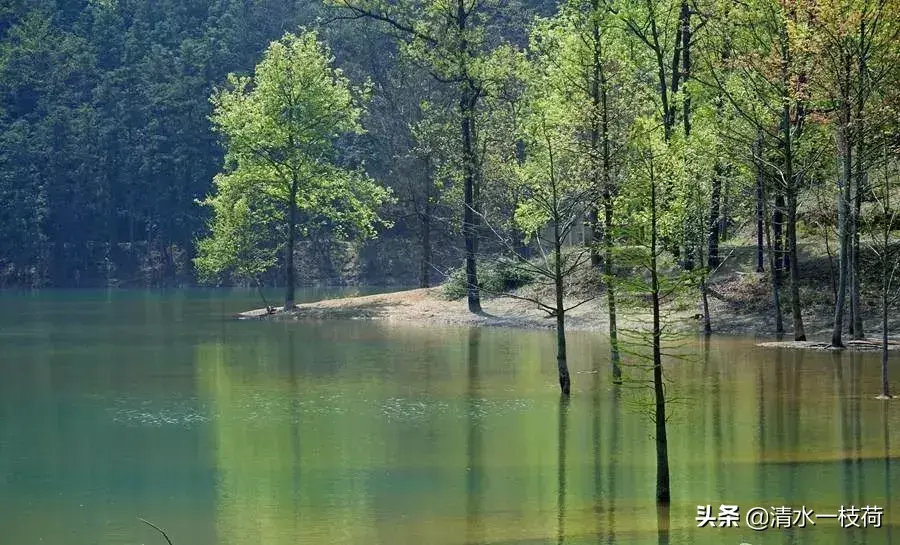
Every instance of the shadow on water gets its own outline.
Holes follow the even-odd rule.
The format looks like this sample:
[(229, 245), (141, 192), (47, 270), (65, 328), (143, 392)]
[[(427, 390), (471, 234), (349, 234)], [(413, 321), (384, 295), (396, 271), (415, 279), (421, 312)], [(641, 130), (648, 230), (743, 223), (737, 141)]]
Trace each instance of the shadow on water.
[[(725, 498), (725, 473), (723, 461), (723, 447), (724, 449), (722, 418), (722, 369), (721, 365), (715, 365), (714, 369), (710, 369), (711, 349), (711, 342), (709, 336), (704, 336), (702, 349), (704, 376), (709, 377), (711, 382), (711, 392), (713, 403), (712, 422), (713, 456), (715, 471), (716, 493), (719, 498)], [(702, 429), (707, 429), (704, 421)], [(705, 420), (706, 413), (704, 410), (703, 415)]]
[[(886, 501), (885, 510), (886, 513), (893, 513), (892, 477), (891, 472), (892, 461), (890, 443), (890, 431), (889, 422), (888, 403), (882, 403), (882, 428), (884, 452), (885, 494)], [(892, 543), (892, 534), (893, 524), (888, 524), (886, 530), (888, 543)]]
[(670, 510), (669, 506), (663, 505), (659, 505), (657, 508), (657, 545), (670, 545)]
[(468, 330), (467, 355), (467, 388), (466, 392), (467, 414), (466, 475), (466, 543), (483, 543), (483, 529), (481, 525), (481, 516), (482, 510), (480, 485), (482, 438), (481, 424), (478, 411), (480, 378), (479, 351), (482, 333), (480, 328), (475, 327)]
[(605, 495), (603, 488), (603, 463), (604, 455), (601, 451), (604, 442), (602, 438), (603, 432), (601, 427), (602, 417), (601, 394), (602, 388), (600, 374), (606, 370), (602, 367), (596, 367), (593, 375), (592, 404), (593, 500), (596, 523), (595, 535), (598, 543), (614, 544), (616, 540), (616, 510), (618, 462), (621, 388), (614, 386), (605, 398), (609, 400), (609, 406), (606, 415), (608, 424), (606, 442), (607, 450), (605, 454), (606, 465), (605, 482), (606, 486)]
[(558, 423), (558, 451), (557, 474), (557, 545), (563, 545), (565, 541), (566, 488), (567, 483), (566, 478), (566, 458), (567, 436), (569, 405), (569, 396), (560, 396), (559, 404)]
[[(767, 457), (767, 436), (766, 431), (767, 427), (766, 412), (767, 401), (766, 396), (767, 389), (766, 379), (767, 375), (762, 365), (756, 367), (756, 373), (757, 383), (756, 388), (757, 420), (757, 438), (758, 443), (756, 464), (760, 464)], [(766, 472), (758, 470), (756, 482), (756, 497), (764, 497), (767, 486)], [(781, 357), (781, 349), (775, 349), (774, 357), (777, 365), (780, 361)]]
[(292, 328), (285, 329), (287, 350), (287, 358), (286, 365), (288, 370), (289, 390), (292, 394), (290, 400), (289, 412), (290, 416), (290, 439), (293, 449), (294, 459), (290, 469), (293, 484), (291, 494), (294, 505), (298, 507), (295, 516), (299, 521), (303, 515), (299, 512), (300, 498), (300, 492), (303, 488), (302, 483), (302, 464), (300, 430), (300, 423), (301, 419), (299, 403), (301, 395), (298, 378), (296, 357), (296, 330)]
[(608, 459), (609, 467), (607, 474), (607, 482), (609, 499), (607, 509), (607, 521), (610, 544), (614, 544), (616, 540), (616, 499), (618, 495), (617, 477), (620, 470), (619, 462), (620, 458), (620, 431), (621, 409), (621, 388), (615, 387), (610, 398), (610, 413), (613, 417), (610, 428), (609, 449)]

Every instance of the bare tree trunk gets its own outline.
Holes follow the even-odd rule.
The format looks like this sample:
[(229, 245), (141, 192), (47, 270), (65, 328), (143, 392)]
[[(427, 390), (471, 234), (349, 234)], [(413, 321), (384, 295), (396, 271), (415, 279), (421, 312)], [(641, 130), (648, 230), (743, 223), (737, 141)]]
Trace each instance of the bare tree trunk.
[(419, 286), (423, 288), (430, 287), (430, 273), (433, 261), (433, 254), (431, 240), (431, 217), (432, 213), (430, 199), (426, 198), (425, 211), (421, 214), (422, 244), (422, 256), (420, 266), (420, 277)]
[(604, 246), (605, 250), (604, 269), (605, 282), (607, 293), (610, 351), (611, 349), (611, 367), (613, 384), (622, 384), (622, 375), (618, 336), (616, 301), (616, 284), (612, 262), (614, 241), (612, 237), (613, 207), (611, 195), (605, 190), (604, 209), (605, 213)]
[(779, 189), (775, 189), (775, 195), (773, 217), (773, 231), (775, 259), (775, 265), (781, 273), (785, 272), (784, 261), (785, 248), (784, 239), (784, 211), (786, 207), (783, 192)]
[(797, 222), (797, 196), (792, 192), (788, 197), (788, 223), (787, 227), (789, 251), (788, 253), (791, 261), (790, 276), (791, 307), (792, 311), (794, 341), (806, 341), (806, 336), (802, 316), (802, 311), (799, 288), (799, 284), (800, 280), (799, 275), (797, 243), (797, 236), (796, 232)]
[(720, 212), (720, 203), (722, 183), (721, 177), (722, 169), (721, 163), (717, 162), (715, 166), (712, 182), (711, 204), (710, 208), (708, 226), (708, 253), (707, 264), (709, 269), (713, 269), (719, 265), (719, 244)]
[[(593, 17), (592, 24), (593, 54), (593, 66), (591, 95), (594, 117), (599, 113), (599, 128), (596, 117), (592, 119), (591, 148), (594, 157), (599, 156), (600, 162), (595, 161), (594, 183), (596, 188), (602, 181), (603, 231), (603, 246), (604, 250), (603, 263), (604, 281), (606, 286), (609, 323), (610, 363), (613, 384), (622, 383), (618, 337), (616, 299), (616, 289), (613, 265), (613, 193), (611, 172), (612, 162), (609, 144), (609, 125), (608, 86), (602, 59), (600, 28), (597, 19)], [(592, 0), (592, 7), (595, 14), (600, 7), (600, 0)], [(595, 255), (591, 253), (592, 265)], [(598, 231), (593, 230), (595, 238)]]
[[(779, 339), (784, 335), (784, 329), (780, 294), (781, 286), (781, 270), (778, 266), (778, 257), (776, 249), (773, 247), (770, 224), (768, 218), (765, 194), (762, 200), (764, 210), (766, 243), (768, 250), (771, 282), (772, 284), (773, 308), (775, 313), (775, 320), (776, 334)], [(762, 166), (757, 163), (757, 169), (761, 171)]]
[(881, 311), (882, 333), (881, 368), (881, 378), (882, 386), (881, 397), (887, 399), (891, 398), (888, 376), (888, 358), (889, 354), (888, 335), (888, 315), (890, 283), (888, 270), (890, 266), (888, 260), (886, 251), (888, 247), (890, 232), (888, 227), (885, 233), (884, 244), (885, 255), (883, 259), (882, 270), (882, 307)]
[(588, 221), (589, 225), (589, 237), (586, 242), (589, 249), (591, 267), (598, 268), (601, 264), (601, 256), (599, 251), (602, 235), (600, 228), (599, 213), (596, 205), (591, 205), (590, 208)]
[(294, 255), (296, 240), (297, 206), (297, 195), (299, 187), (299, 181), (295, 174), (292, 181), (289, 194), (289, 216), (288, 239), (285, 251), (286, 255), (285, 263), (286, 271), (285, 279), (286, 287), (284, 310), (292, 309), (295, 305), (295, 270)]
[(757, 167), (757, 172), (756, 181), (757, 185), (756, 189), (757, 239), (757, 266), (756, 271), (760, 273), (765, 272), (764, 261), (764, 239), (765, 225), (763, 198), (764, 190), (763, 186), (764, 180), (760, 167)]
[[(600, 28), (596, 17), (592, 17), (592, 32), (593, 48), (592, 71), (590, 81), (590, 95), (592, 106), (590, 125), (591, 127), (590, 146), (592, 172), (591, 176), (596, 193), (599, 189), (601, 176), (605, 176), (605, 172), (601, 173), (601, 163), (605, 157), (601, 158), (600, 149), (601, 131), (603, 131), (604, 145), (606, 145), (606, 90), (602, 81), (603, 75), (603, 69), (601, 55)], [(599, 207), (596, 202), (598, 195), (592, 191), (591, 197), (594, 201), (590, 207), (590, 230), (591, 234), (590, 249), (590, 260), (592, 267), (600, 266), (599, 239)], [(595, 14), (599, 8), (599, 0), (592, 0), (592, 9)], [(602, 118), (599, 123), (597, 117), (599, 113)]]
[(754, 162), (755, 166), (756, 188), (756, 207), (757, 263), (756, 272), (760, 273), (764, 272), (764, 203), (764, 186), (765, 180), (761, 160), (763, 152), (762, 143), (762, 136), (760, 133), (754, 143), (754, 148), (753, 152), (757, 158)]
[[(465, 251), (468, 310), (473, 313), (482, 312), (477, 277), (477, 265), (478, 237), (476, 209), (477, 159), (473, 141), (475, 108), (477, 95), (468, 73), (464, 70), (459, 106), (461, 119), (460, 124), (464, 172), (464, 205), (463, 230), (465, 242)], [(457, 0), (457, 24), (461, 35), (466, 31), (467, 13), (463, 0)], [(464, 41), (459, 46), (461, 56), (468, 56), (468, 45)]]
[(669, 504), (671, 499), (666, 420), (666, 404), (661, 356), (660, 294), (657, 258), (657, 237), (658, 233), (657, 220), (657, 201), (656, 182), (651, 172), (651, 289), (653, 320), (652, 343), (653, 377), (655, 404), (654, 418), (655, 420), (657, 465), (656, 496), (657, 504)]
[(850, 238), (849, 234), (850, 212), (849, 204), (851, 195), (850, 187), (851, 163), (852, 159), (848, 133), (850, 118), (848, 81), (841, 84), (842, 90), (841, 107), (836, 136), (840, 169), (838, 177), (838, 192), (837, 203), (839, 238), (840, 245), (838, 279), (831, 343), (833, 347), (843, 347), (842, 337), (848, 277), (852, 270), (849, 262), (850, 252)]
[(850, 277), (850, 295), (853, 320), (852, 339), (861, 340), (865, 338), (861, 304), (860, 267), (859, 261), (860, 251), (860, 241), (859, 222), (861, 211), (861, 205), (864, 188), (864, 174), (860, 173), (862, 157), (857, 153), (856, 163), (857, 177), (855, 193), (855, 201), (851, 217), (849, 238), (851, 238), (850, 257), (849, 263), (851, 272)]
[[(883, 236), (881, 252), (882, 261), (881, 288), (882, 295), (881, 308), (882, 335), (881, 368), (882, 390), (880, 398), (891, 399), (888, 375), (888, 310), (892, 285), (891, 261), (890, 244), (891, 234), (893, 227), (893, 215), (891, 207), (891, 186), (888, 171), (888, 164), (885, 156), (884, 161), (885, 176), (884, 183), (884, 222), (882, 236)], [(887, 146), (885, 144), (884, 153), (886, 155)]]
[[(858, 85), (856, 97), (853, 135), (856, 147), (855, 184), (855, 190), (852, 223), (852, 250), (851, 261), (853, 273), (851, 277), (851, 306), (853, 310), (853, 326), (852, 339), (861, 340), (865, 338), (864, 328), (861, 305), (860, 266), (859, 262), (860, 252), (860, 237), (859, 226), (863, 196), (867, 189), (867, 174), (865, 149), (866, 121), (864, 108), (868, 95), (868, 73), (867, 64), (868, 46), (862, 46), (858, 52), (857, 65)], [(860, 19), (859, 35), (861, 44), (866, 44), (866, 19)]]
[(731, 171), (730, 165), (726, 165), (721, 186), (721, 207), (718, 225), (720, 241), (727, 241), (730, 236), (729, 231), (730, 218), (729, 197), (729, 187), (728, 183)]
[(562, 243), (559, 227), (559, 218), (554, 221), (555, 268), (554, 273), (554, 280), (556, 293), (557, 349), (557, 361), (560, 387), (562, 395), (566, 396), (570, 395), (571, 381), (567, 363), (566, 337), (565, 330), (564, 285), (564, 274), (562, 268)]
[(786, 254), (789, 258), (787, 265), (789, 267), (791, 304), (794, 341), (805, 341), (806, 337), (802, 317), (802, 311), (799, 287), (799, 275), (797, 241), (797, 185), (794, 170), (792, 134), (790, 103), (786, 102), (783, 107), (781, 126), (783, 135), (783, 170), (786, 187), (787, 207), (787, 242), (788, 250)]

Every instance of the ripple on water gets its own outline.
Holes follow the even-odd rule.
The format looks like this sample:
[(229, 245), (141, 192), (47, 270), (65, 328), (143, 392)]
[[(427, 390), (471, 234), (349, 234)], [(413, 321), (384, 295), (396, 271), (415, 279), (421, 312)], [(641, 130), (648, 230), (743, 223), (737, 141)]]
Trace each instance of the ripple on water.
[(185, 400), (155, 401), (120, 398), (114, 401), (113, 406), (106, 409), (107, 413), (111, 415), (113, 422), (127, 426), (144, 427), (153, 427), (174, 426), (189, 427), (207, 423), (209, 418), (197, 403)]
[[(419, 423), (434, 419), (476, 419), (484, 424), (533, 409), (534, 401), (526, 399), (509, 399), (503, 400), (479, 398), (444, 400), (428, 398), (391, 397), (378, 399), (356, 398), (332, 394), (303, 397), (270, 394), (258, 392), (243, 396), (228, 408), (227, 416), (230, 421), (256, 425), (268, 425), (280, 423), (297, 424), (310, 416), (325, 417), (338, 417), (349, 414), (396, 423)], [(146, 426), (150, 427), (173, 426), (187, 427), (205, 424), (223, 415), (196, 400), (188, 399), (156, 400), (141, 400), (130, 398), (118, 398), (106, 410), (114, 422), (128, 426)]]

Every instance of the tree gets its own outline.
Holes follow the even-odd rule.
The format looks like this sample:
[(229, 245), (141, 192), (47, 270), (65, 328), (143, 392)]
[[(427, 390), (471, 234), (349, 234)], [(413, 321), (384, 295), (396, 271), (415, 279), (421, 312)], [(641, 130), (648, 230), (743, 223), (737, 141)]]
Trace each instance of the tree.
[[(280, 222), (284, 237), (285, 309), (293, 308), (295, 277), (294, 255), (298, 227), (305, 233), (314, 228), (330, 229), (342, 234), (350, 230), (362, 236), (371, 236), (378, 221), (377, 208), (389, 198), (389, 192), (378, 186), (361, 171), (337, 166), (335, 141), (339, 136), (362, 133), (360, 120), (365, 89), (353, 87), (339, 68), (334, 67), (328, 48), (318, 40), (316, 33), (309, 31), (298, 36), (289, 33), (269, 46), (252, 77), (229, 74), (228, 87), (217, 90), (211, 98), (214, 108), (212, 120), (216, 129), (223, 137), (226, 149), (225, 171), (215, 178), (216, 193), (205, 201), (215, 211), (227, 210), (219, 199), (232, 199), (234, 195), (263, 195), (263, 200), (271, 199), (280, 205), (280, 212), (268, 220)], [(232, 233), (230, 228), (217, 228), (230, 221), (227, 215), (212, 222), (212, 241), (199, 244), (201, 265), (227, 264), (230, 260), (215, 258), (215, 250), (241, 246), (214, 240)], [(235, 222), (245, 216), (233, 206), (249, 206), (256, 201), (235, 199), (231, 209)]]
[(478, 287), (476, 257), (478, 252), (479, 197), (482, 179), (482, 166), (479, 160), (479, 131), (477, 125), (477, 115), (484, 90), (482, 69), (487, 41), (486, 28), (497, 11), (495, 2), (467, 2), (460, 0), (447, 4), (433, 0), (421, 0), (414, 2), (397, 4), (383, 0), (332, 0), (333, 4), (344, 10), (350, 18), (366, 18), (383, 23), (405, 43), (407, 52), (428, 68), (437, 80), (453, 85), (456, 91), (459, 144), (459, 160), (463, 189), (463, 220), (462, 225), (465, 247), (465, 260), (468, 308), (472, 312), (482, 312)]
[(854, 339), (862, 339), (864, 335), (860, 304), (859, 229), (861, 207), (867, 195), (866, 182), (870, 165), (877, 157), (878, 140), (884, 135), (878, 115), (870, 111), (873, 100), (878, 98), (884, 86), (892, 83), (889, 77), (898, 59), (894, 46), (900, 31), (890, 25), (891, 4), (880, 0), (828, 0), (820, 3), (800, 4), (811, 13), (814, 32), (808, 40), (822, 61), (822, 69), (812, 83), (819, 92), (829, 114), (824, 118), (833, 125), (837, 152), (837, 219), (840, 246), (838, 278), (832, 336), (832, 346), (843, 347), (842, 338), (847, 295), (849, 290), (850, 331)]
[(255, 283), (261, 289), (260, 278), (278, 262), (278, 252), (284, 245), (275, 229), (276, 219), (283, 220), (282, 210), (274, 199), (268, 198), (258, 185), (246, 187), (227, 181), (221, 176), (214, 184), (220, 189), (217, 194), (202, 203), (213, 210), (210, 223), (210, 236), (198, 241), (198, 257), (194, 260), (200, 282), (212, 282), (226, 272), (232, 282)]
[[(769, 147), (776, 149), (775, 157), (770, 161), (763, 157), (755, 158), (766, 163), (776, 190), (774, 215), (775, 251), (780, 253), (782, 216), (786, 212), (787, 250), (783, 261), (789, 265), (790, 285), (790, 301), (794, 340), (806, 340), (802, 314), (797, 244), (798, 202), (801, 189), (810, 169), (817, 161), (820, 142), (814, 129), (808, 122), (810, 95), (808, 80), (814, 58), (803, 41), (809, 30), (809, 18), (792, 3), (784, 0), (759, 0), (754, 2), (728, 7), (728, 15), (737, 23), (722, 30), (733, 34), (728, 65), (708, 70), (712, 80), (706, 83), (713, 86), (731, 105), (735, 114), (743, 123), (735, 124), (732, 139), (744, 142), (747, 149)], [(761, 135), (770, 146), (753, 146)], [(777, 279), (780, 275), (780, 270), (772, 273)]]
[(871, 248), (878, 258), (880, 270), (881, 319), (882, 333), (881, 366), (881, 388), (880, 399), (892, 399), (888, 376), (889, 326), (888, 317), (889, 309), (900, 300), (900, 292), (897, 288), (900, 271), (900, 244), (897, 240), (897, 231), (900, 231), (900, 209), (892, 202), (893, 194), (896, 190), (892, 183), (892, 178), (896, 175), (896, 171), (892, 173), (891, 169), (896, 167), (896, 160), (890, 162), (887, 156), (887, 144), (883, 150), (881, 178), (878, 183), (873, 183), (870, 188), (875, 205), (875, 210), (870, 219)]
[(528, 298), (556, 318), (557, 362), (560, 387), (563, 395), (569, 396), (571, 383), (567, 360), (566, 339), (566, 312), (591, 299), (585, 299), (567, 308), (565, 300), (567, 280), (590, 259), (587, 249), (580, 245), (566, 252), (565, 242), (586, 211), (585, 202), (591, 188), (579, 171), (583, 167), (579, 162), (578, 155), (571, 152), (577, 136), (563, 102), (557, 100), (551, 92), (532, 103), (526, 125), (526, 146), (528, 158), (522, 168), (523, 199), (516, 211), (515, 221), (524, 232), (536, 239), (540, 252), (540, 259), (533, 262), (519, 255), (521, 266), (550, 281), (553, 287), (554, 302), (548, 305), (538, 297)]
[(633, 119), (630, 91), (636, 84), (627, 76), (632, 68), (628, 63), (625, 42), (617, 27), (615, 15), (606, 4), (596, 0), (572, 0), (562, 6), (557, 16), (538, 27), (537, 42), (534, 46), (553, 68), (554, 76), (549, 82), (558, 97), (575, 115), (583, 137), (574, 143), (585, 167), (582, 174), (589, 180), (588, 217), (590, 231), (589, 246), (592, 267), (602, 267), (606, 294), (610, 348), (610, 368), (614, 384), (621, 382), (621, 360), (619, 348), (616, 299), (615, 248), (617, 241), (615, 207), (619, 178), (622, 173), (627, 126)]

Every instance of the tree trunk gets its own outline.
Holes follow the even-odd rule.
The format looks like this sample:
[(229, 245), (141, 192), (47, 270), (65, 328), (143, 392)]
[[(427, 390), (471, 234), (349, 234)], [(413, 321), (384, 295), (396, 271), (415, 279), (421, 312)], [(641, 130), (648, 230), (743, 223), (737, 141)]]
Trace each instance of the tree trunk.
[(288, 310), (293, 308), (295, 304), (295, 275), (294, 252), (296, 241), (297, 205), (297, 197), (299, 181), (294, 175), (291, 185), (289, 195), (289, 212), (288, 239), (285, 251), (286, 255), (285, 263), (286, 271), (285, 279), (286, 289), (284, 305), (284, 309)]
[[(591, 140), (592, 155), (601, 160), (594, 162), (595, 171), (594, 176), (595, 187), (599, 186), (602, 180), (603, 224), (602, 242), (604, 250), (603, 269), (607, 295), (607, 302), (609, 321), (610, 363), (613, 384), (622, 384), (618, 338), (615, 282), (613, 266), (613, 249), (614, 245), (613, 230), (613, 193), (611, 172), (612, 162), (609, 144), (609, 125), (608, 88), (605, 71), (602, 63), (600, 27), (597, 18), (592, 18), (593, 66), (591, 94), (593, 109)], [(592, 7), (595, 13), (600, 9), (600, 0), (592, 0)], [(599, 128), (596, 121), (599, 112)], [(594, 263), (593, 252), (591, 258)]]
[(612, 263), (614, 242), (612, 236), (613, 206), (611, 197), (608, 190), (604, 194), (604, 204), (605, 218), (604, 241), (605, 256), (604, 261), (604, 273), (607, 296), (609, 331), (609, 338), (611, 354), (610, 362), (613, 384), (622, 384), (622, 376), (618, 337), (616, 301), (616, 285)]
[[(891, 399), (888, 377), (888, 310), (892, 285), (892, 272), (889, 272), (892, 266), (889, 249), (893, 224), (892, 218), (894, 217), (891, 208), (891, 186), (888, 174), (888, 164), (885, 156), (884, 165), (885, 170), (884, 191), (884, 215), (883, 236), (881, 252), (882, 261), (881, 288), (882, 299), (881, 303), (882, 341), (881, 359), (882, 399)], [(886, 156), (886, 144), (884, 150)]]
[(795, 179), (793, 155), (792, 131), (790, 103), (786, 102), (783, 107), (781, 124), (782, 128), (784, 145), (783, 150), (783, 170), (786, 187), (787, 207), (787, 251), (786, 256), (789, 260), (785, 265), (790, 271), (790, 291), (794, 341), (805, 341), (806, 337), (802, 317), (802, 311), (799, 287), (799, 275), (797, 241), (797, 184)]
[(785, 252), (784, 235), (784, 211), (786, 207), (783, 192), (779, 189), (775, 189), (775, 195), (772, 226), (774, 241), (775, 265), (781, 275), (785, 270), (784, 265), (785, 260), (784, 256)]
[(850, 212), (849, 204), (851, 195), (850, 188), (851, 160), (851, 152), (849, 142), (849, 113), (848, 90), (845, 83), (841, 85), (843, 89), (842, 94), (841, 107), (836, 136), (840, 169), (838, 177), (838, 192), (837, 203), (839, 238), (839, 267), (831, 343), (835, 347), (844, 347), (842, 340), (846, 295), (849, 275), (852, 269), (849, 263), (850, 252), (849, 248), (850, 242), (849, 232)]
[(701, 297), (702, 303), (703, 321), (704, 335), (708, 337), (712, 334), (711, 323), (711, 319), (709, 307), (707, 281), (705, 275), (700, 283)]
[(657, 206), (656, 183), (651, 173), (651, 289), (653, 320), (652, 343), (653, 377), (655, 404), (655, 436), (657, 460), (656, 498), (658, 504), (669, 504), (671, 499), (666, 421), (666, 404), (661, 356), (660, 294), (657, 264)]
[(422, 241), (422, 256), (420, 266), (420, 277), (419, 286), (423, 288), (430, 287), (430, 272), (432, 265), (433, 258), (431, 240), (431, 208), (430, 201), (426, 199), (425, 210), (421, 215)]
[(710, 270), (715, 269), (719, 264), (719, 251), (720, 205), (722, 182), (721, 178), (722, 168), (721, 163), (717, 161), (714, 170), (712, 182), (711, 204), (709, 213), (708, 230), (708, 250), (707, 263)]
[[(775, 321), (776, 335), (780, 341), (784, 333), (783, 317), (781, 307), (781, 270), (778, 266), (778, 255), (776, 250), (773, 246), (770, 224), (767, 211), (765, 194), (762, 199), (764, 216), (766, 244), (768, 249), (770, 272), (772, 286), (773, 306), (775, 314)], [(757, 163), (757, 169), (761, 170), (762, 166)]]
[[(890, 266), (886, 254), (882, 266), (882, 306), (881, 310), (882, 332), (881, 371), (881, 378), (882, 386), (881, 397), (887, 399), (891, 398), (888, 376), (888, 339), (888, 312), (890, 283), (888, 270)], [(888, 249), (890, 231), (888, 226), (886, 233), (884, 251)]]
[[(477, 97), (471, 78), (464, 67), (462, 75), (463, 79), (459, 105), (461, 119), (460, 124), (464, 172), (464, 204), (463, 231), (465, 242), (465, 251), (468, 310), (473, 313), (482, 312), (477, 279), (477, 263), (478, 239), (476, 208), (477, 160), (473, 141), (475, 108)], [(460, 34), (464, 35), (466, 29), (467, 13), (463, 0), (457, 0), (457, 23)], [(459, 47), (459, 54), (463, 59), (468, 57), (468, 44), (463, 40)]]
[[(590, 257), (592, 267), (600, 266), (599, 239), (599, 207), (597, 203), (600, 188), (601, 176), (605, 176), (605, 172), (601, 173), (601, 162), (605, 157), (601, 158), (600, 147), (601, 131), (604, 132), (604, 144), (606, 144), (605, 137), (606, 95), (605, 82), (600, 82), (603, 75), (599, 21), (595, 16), (591, 18), (592, 46), (592, 60), (590, 82), (591, 115), (590, 124), (590, 147), (593, 189), (591, 194), (592, 202), (590, 208), (590, 228), (591, 232)], [(592, 0), (591, 5), (594, 15), (599, 10), (599, 0)], [(600, 120), (597, 116), (605, 118)]]
[(690, 136), (691, 128), (691, 98), (686, 85), (691, 76), (691, 47), (692, 35), (690, 21), (692, 11), (691, 10), (687, 0), (682, 0), (680, 11), (681, 35), (681, 57), (682, 61), (681, 72), (681, 82), (683, 98), (682, 109), (683, 107), (683, 129), (686, 138)]
[(730, 219), (729, 196), (729, 187), (728, 182), (732, 171), (730, 165), (726, 165), (722, 182), (721, 191), (721, 203), (719, 220), (718, 224), (720, 241), (726, 241), (730, 237), (729, 230)]
[(474, 164), (475, 156), (472, 140), (471, 122), (472, 110), (468, 92), (465, 92), (460, 104), (462, 113), (461, 127), (465, 168), (464, 191), (464, 207), (463, 230), (465, 241), (465, 251), (467, 290), (467, 299), (469, 311), (473, 313), (481, 312), (480, 296), (477, 280), (477, 265), (476, 261), (477, 249), (477, 233), (475, 211), (475, 168)]
[(756, 270), (759, 274), (765, 271), (764, 264), (764, 225), (765, 221), (764, 214), (764, 178), (761, 165), (757, 163), (756, 170), (756, 209), (757, 231), (757, 265)]
[(566, 396), (570, 395), (571, 380), (567, 364), (567, 358), (565, 324), (564, 289), (564, 282), (562, 266), (562, 246), (563, 242), (560, 237), (559, 220), (555, 219), (554, 224), (555, 265), (554, 272), (554, 279), (556, 295), (556, 310), (557, 358), (559, 381), (562, 395)]
[[(855, 194), (855, 204), (851, 212), (850, 225), (851, 229), (849, 235), (851, 239), (850, 252), (850, 295), (853, 320), (852, 339), (861, 340), (865, 338), (861, 304), (860, 267), (859, 261), (860, 249), (860, 243), (859, 222), (863, 188), (859, 184), (861, 180), (858, 176)], [(860, 169), (861, 157), (857, 155), (857, 169)]]
[(601, 258), (599, 248), (602, 235), (600, 230), (599, 215), (596, 205), (591, 204), (589, 214), (589, 237), (587, 241), (587, 245), (589, 249), (591, 267), (598, 268), (601, 263)]
[(802, 316), (802, 311), (799, 287), (800, 280), (799, 275), (797, 243), (797, 236), (796, 232), (797, 224), (797, 196), (792, 192), (788, 196), (788, 223), (787, 227), (788, 241), (788, 254), (790, 257), (791, 265), (789, 270), (790, 276), (791, 307), (792, 311), (794, 341), (806, 341), (805, 331)]
[[(863, 196), (867, 189), (867, 175), (865, 145), (866, 126), (865, 105), (868, 95), (868, 83), (867, 56), (870, 49), (866, 46), (859, 49), (857, 62), (858, 86), (856, 97), (853, 139), (856, 147), (855, 188), (851, 235), (852, 239), (851, 258), (852, 271), (851, 280), (851, 306), (853, 310), (853, 328), (852, 339), (861, 340), (865, 338), (864, 328), (861, 305), (860, 266), (859, 262), (860, 250), (860, 239), (859, 226)], [(866, 44), (866, 22), (864, 18), (860, 20), (859, 34), (860, 42)]]

